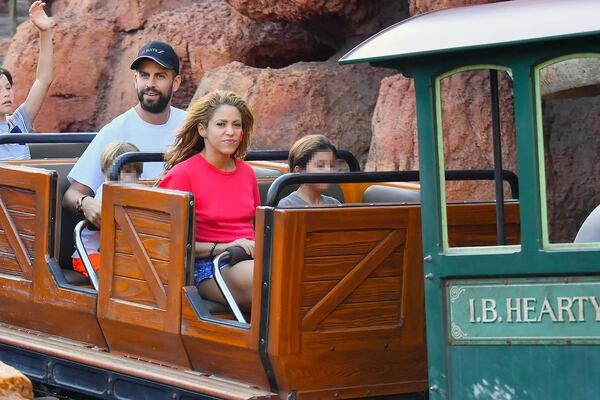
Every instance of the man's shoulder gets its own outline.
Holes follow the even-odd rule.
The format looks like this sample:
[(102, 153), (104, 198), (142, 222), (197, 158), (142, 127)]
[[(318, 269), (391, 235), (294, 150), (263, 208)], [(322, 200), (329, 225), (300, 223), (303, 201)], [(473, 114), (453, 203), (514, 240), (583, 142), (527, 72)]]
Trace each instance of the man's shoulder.
[(171, 106), (171, 112), (169, 120), (169, 123), (173, 123), (179, 125), (184, 121), (187, 116), (187, 111)]
[(182, 109), (171, 106), (171, 111), (174, 115), (178, 116), (183, 117), (187, 116), (187, 111)]
[(138, 120), (137, 114), (134, 109), (135, 108), (130, 108), (130, 109), (116, 117), (101, 128), (100, 132), (110, 131), (132, 122), (134, 122), (137, 116)]

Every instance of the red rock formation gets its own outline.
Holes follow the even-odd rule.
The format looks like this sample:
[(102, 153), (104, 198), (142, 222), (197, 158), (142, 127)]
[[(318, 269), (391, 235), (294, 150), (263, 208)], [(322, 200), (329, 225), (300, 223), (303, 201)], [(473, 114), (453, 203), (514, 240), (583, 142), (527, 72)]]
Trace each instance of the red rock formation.
[(0, 66), (2, 63), (2, 61), (6, 55), (8, 51), (9, 45), (10, 47), (11, 38), (4, 38), (0, 39)]
[[(446, 164), (447, 168), (488, 168), (493, 165), (490, 144), (491, 121), (489, 110), (489, 80), (476, 74), (467, 80), (467, 75), (463, 74), (460, 78), (454, 77), (442, 87), (449, 94), (444, 100), (444, 129), (447, 139), (445, 146)], [(405, 169), (418, 169), (418, 162), (416, 116), (414, 88), (410, 79), (397, 75), (385, 79), (382, 83), (372, 125), (373, 133), (367, 168), (374, 170)], [(467, 183), (447, 184), (449, 198), (490, 198), (493, 193), (491, 185)], [(437, 1), (409, 0), (411, 16), (438, 9), (468, 4), (490, 3), (494, 1), (478, 0), (441, 0)], [(504, 149), (506, 168), (514, 168), (514, 141), (510, 139), (511, 135), (506, 135)], [(512, 104), (502, 110), (502, 132), (514, 132), (514, 122), (512, 116)], [(505, 104), (513, 103), (510, 91), (505, 81), (503, 95)]]
[(409, 4), (410, 14), (412, 16), (435, 10), (469, 5), (482, 4), (490, 3), (504, 0), (409, 0)]
[(418, 155), (416, 117), (416, 106), (413, 81), (400, 75), (395, 75), (382, 79), (378, 99), (373, 115), (372, 124), (373, 137), (366, 166), (366, 170), (405, 170), (418, 169)]
[[(444, 136), (444, 149), (445, 165), (447, 169), (482, 168), (493, 168), (493, 157), (491, 141), (491, 117), (489, 80), (486, 73), (476, 72), (458, 74), (444, 80), (442, 86), (442, 120)], [(412, 80), (396, 75), (383, 80), (373, 118), (373, 138), (366, 168), (372, 170), (409, 169), (418, 169), (418, 159), (415, 96)], [(503, 134), (503, 156), (504, 168), (516, 171), (512, 93), (507, 75), (500, 72), (501, 126)], [(463, 182), (461, 183), (447, 183), (447, 194), (450, 199), (488, 199), (493, 197), (493, 186), (489, 184)]]
[(330, 1), (314, 0), (229, 0), (227, 1), (240, 12), (256, 20), (283, 20), (295, 22), (305, 21), (316, 16), (330, 14), (342, 16), (354, 22), (361, 22), (371, 15), (372, 6), (368, 3), (376, 3), (373, 1), (366, 2), (361, 0), (336, 0)]
[(306, 134), (315, 133), (325, 134), (341, 149), (350, 150), (360, 158), (364, 158), (368, 150), (370, 139), (370, 121), (377, 94), (379, 83), (383, 77), (390, 75), (389, 71), (373, 68), (367, 65), (360, 65), (340, 67), (333, 62), (323, 63), (298, 63), (282, 69), (255, 69), (235, 62), (207, 73), (198, 88), (195, 99), (214, 89), (226, 89), (235, 91), (247, 98), (257, 119), (252, 148), (259, 149), (288, 149), (293, 141)]
[[(65, 18), (60, 20), (55, 29), (55, 78), (43, 107), (35, 122), (36, 130), (44, 132), (89, 130), (94, 128), (91, 122), (94, 118), (99, 96), (99, 91), (106, 82), (102, 78), (104, 72), (108, 67), (111, 54), (110, 49), (115, 34), (112, 23), (89, 16), (79, 15), (77, 19)], [(4, 63), (13, 74), (15, 83), (15, 98), (18, 103), (24, 100), (35, 77), (39, 45), (38, 32), (30, 22), (25, 22), (19, 26)], [(87, 31), (84, 36), (81, 31)]]
[[(223, 0), (198, 3), (192, 1), (156, 0), (149, 2), (107, 0), (64, 0), (55, 2), (52, 10), (58, 23), (55, 32), (56, 77), (49, 93), (49, 97), (36, 121), (37, 131), (85, 131), (97, 129), (136, 102), (132, 73), (128, 68), (138, 49), (148, 40), (159, 39), (171, 43), (182, 59), (183, 86), (173, 99), (176, 105), (185, 107), (195, 91), (197, 84), (205, 72), (234, 60), (261, 67), (269, 65), (281, 66), (319, 54), (323, 58), (333, 51), (302, 28), (288, 23), (276, 22), (259, 23), (241, 15)], [(37, 55), (37, 33), (30, 23), (23, 23), (15, 36), (5, 63), (15, 75), (15, 93), (17, 101), (23, 101), (34, 78)]]

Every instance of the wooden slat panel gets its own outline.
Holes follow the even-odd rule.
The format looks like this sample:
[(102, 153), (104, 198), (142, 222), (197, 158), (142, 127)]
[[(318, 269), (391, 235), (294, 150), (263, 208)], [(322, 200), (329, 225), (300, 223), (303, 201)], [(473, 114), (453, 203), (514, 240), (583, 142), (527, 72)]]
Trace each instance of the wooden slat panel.
[(304, 216), (309, 227), (308, 231), (331, 231), (342, 230), (349, 226), (361, 227), (362, 230), (386, 230), (402, 228), (407, 226), (407, 220), (409, 209), (419, 207), (414, 205), (400, 208), (386, 206), (370, 209), (368, 220), (364, 218), (364, 208), (352, 208), (340, 209), (340, 213), (331, 213), (330, 209), (322, 208), (324, 209), (314, 208), (305, 210)]
[(25, 213), (17, 211), (8, 211), (17, 229), (18, 233), (27, 235), (31, 236), (35, 236), (35, 232), (36, 228), (35, 224), (36, 218), (35, 214)]
[(160, 308), (156, 301), (154, 296), (145, 280), (132, 279), (128, 278), (115, 276), (112, 281), (112, 298), (131, 302), (137, 304), (141, 304), (158, 308)]
[[(380, 303), (369, 303), (345, 304), (340, 306), (322, 321), (321, 321), (316, 329), (318, 331), (345, 329), (360, 327), (363, 328), (367, 327), (397, 325), (400, 323), (400, 308), (398, 302), (384, 302)], [(309, 309), (302, 308), (303, 313)]]
[(398, 245), (399, 241), (406, 236), (406, 230), (394, 230), (388, 232), (385, 238), (377, 243), (371, 250), (367, 256), (358, 264), (329, 292), (305, 315), (302, 321), (302, 327), (309, 330), (318, 326), (319, 322), (325, 318), (341, 304), (373, 271), (380, 263), (390, 255)]
[[(140, 234), (139, 236), (143, 244), (145, 250), (150, 258), (153, 259), (165, 261), (169, 261), (169, 253), (170, 239), (162, 237), (153, 236), (153, 235)], [(126, 254), (133, 254), (133, 250), (130, 245), (124, 233), (121, 229), (116, 229), (115, 248), (115, 252)]]
[[(26, 248), (30, 258), (32, 258), (34, 254), (35, 237), (30, 235), (20, 234), (20, 237)], [(11, 248), (5, 233), (1, 228), (0, 231), (0, 252), (13, 253), (13, 249)]]
[(20, 267), (14, 254), (4, 252), (0, 252), (0, 273), (4, 273), (12, 275), (24, 276), (22, 271)]
[(126, 211), (130, 218), (136, 230), (139, 234), (145, 234), (163, 237), (169, 237), (172, 229), (170, 225), (170, 216), (166, 213), (138, 208), (126, 207)]
[(36, 202), (35, 193), (31, 191), (23, 189), (18, 189), (18, 188), (0, 185), (0, 198), (2, 198), (6, 205), (7, 209), (34, 214), (36, 213)]
[[(166, 307), (167, 299), (166, 289), (162, 284), (153, 264), (148, 254), (145, 244), (136, 232), (128, 215), (122, 206), (116, 206), (114, 216), (115, 220), (123, 231), (125, 239), (131, 247), (134, 255), (139, 262), (139, 266), (158, 306), (163, 309)], [(167, 249), (169, 248), (167, 244)]]
[[(313, 257), (307, 257), (304, 264), (303, 279), (305, 282), (310, 281), (314, 281), (340, 279), (348, 273), (365, 255), (347, 255), (335, 256)], [(383, 261), (369, 276), (374, 277), (397, 276), (402, 274), (404, 251), (401, 247), (400, 251), (396, 251)]]
[[(345, 300), (343, 304), (374, 302), (392, 301), (401, 299), (402, 280), (399, 275), (394, 277), (374, 278), (370, 278), (366, 280)], [(338, 282), (336, 279), (331, 281), (324, 281), (304, 283), (302, 290), (303, 295), (302, 302), (303, 307), (311, 306), (315, 304), (329, 292), (333, 289)]]
[[(335, 232), (326, 232), (310, 233), (306, 235), (305, 250), (305, 256), (310, 257), (326, 256), (340, 254), (350, 255), (353, 254), (366, 254), (372, 249), (388, 235), (389, 230), (363, 230), (361, 231), (348, 231), (341, 234), (339, 231)], [(406, 229), (398, 230), (399, 234), (396, 248), (402, 246), (406, 237)]]
[[(136, 279), (144, 280), (145, 279), (142, 272), (137, 264), (134, 256), (130, 254), (115, 253), (115, 256), (113, 260), (114, 275)], [(153, 259), (152, 262), (163, 284), (168, 284), (169, 264), (163, 261)]]
[(27, 279), (32, 279), (32, 262), (25, 246), (19, 235), (19, 231), (17, 225), (13, 219), (13, 217), (6, 207), (4, 200), (0, 197), (0, 226), (5, 233), (8, 242), (17, 260), (24, 277)]

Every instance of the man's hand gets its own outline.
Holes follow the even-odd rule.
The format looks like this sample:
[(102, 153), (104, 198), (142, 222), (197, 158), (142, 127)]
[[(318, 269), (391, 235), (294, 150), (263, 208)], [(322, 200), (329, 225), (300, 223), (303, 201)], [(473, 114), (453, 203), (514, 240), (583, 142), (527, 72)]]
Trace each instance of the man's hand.
[(88, 221), (98, 228), (100, 228), (101, 218), (101, 201), (98, 200), (90, 196), (85, 196), (81, 202), (81, 210)]
[[(101, 208), (101, 201), (94, 199), (94, 193), (92, 189), (76, 181), (73, 181), (65, 193), (63, 200), (63, 207), (70, 209), (73, 212), (83, 212), (83, 213), (87, 220), (97, 227), (100, 228)], [(78, 204), (82, 208), (78, 209)], [(83, 200), (81, 196), (87, 196), (83, 198)]]
[(46, 31), (50, 29), (54, 26), (54, 22), (48, 17), (44, 10), (46, 3), (39, 0), (37, 0), (30, 6), (29, 11), (29, 15), (31, 20), (36, 27), (41, 31)]

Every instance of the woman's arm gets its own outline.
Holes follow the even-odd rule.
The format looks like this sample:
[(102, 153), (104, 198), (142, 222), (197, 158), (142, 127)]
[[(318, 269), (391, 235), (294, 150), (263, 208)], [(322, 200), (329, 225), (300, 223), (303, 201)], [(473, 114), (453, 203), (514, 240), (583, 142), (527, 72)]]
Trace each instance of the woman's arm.
[(255, 243), (253, 240), (245, 239), (238, 239), (232, 242), (224, 243), (217, 243), (216, 247), (214, 242), (195, 242), (195, 257), (200, 258), (206, 258), (210, 256), (211, 249), (212, 251), (213, 249), (212, 256), (218, 255), (224, 252), (228, 247), (235, 246), (239, 246), (243, 248), (246, 252), (248, 254), (254, 258), (254, 247)]
[(31, 20), (38, 30), (40, 35), (40, 47), (36, 75), (36, 79), (33, 84), (24, 103), (25, 109), (31, 121), (35, 119), (42, 105), (53, 79), (53, 42), (52, 44), (54, 22), (48, 17), (44, 10), (45, 3), (41, 1), (37, 0), (30, 6), (29, 13)]

